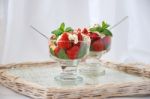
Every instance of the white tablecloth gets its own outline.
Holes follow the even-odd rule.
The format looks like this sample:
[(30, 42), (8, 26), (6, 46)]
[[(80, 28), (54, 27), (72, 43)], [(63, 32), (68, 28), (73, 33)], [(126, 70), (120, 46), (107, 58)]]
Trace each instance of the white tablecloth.
[[(0, 99), (30, 99), (30, 98), (16, 93), (7, 88), (4, 87), (0, 85)], [(147, 97), (136, 97), (128, 98), (130, 97), (120, 98), (111, 98), (114, 99), (150, 99), (150, 96), (145, 96)]]

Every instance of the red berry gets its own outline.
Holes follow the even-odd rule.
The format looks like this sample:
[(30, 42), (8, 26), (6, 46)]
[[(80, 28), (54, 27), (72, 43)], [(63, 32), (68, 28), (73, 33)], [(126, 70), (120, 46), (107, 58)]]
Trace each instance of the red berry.
[(78, 33), (78, 41), (82, 41), (83, 39), (82, 34), (80, 33)]
[(82, 31), (83, 34), (88, 35), (89, 35), (89, 33), (87, 29), (85, 27)]
[(100, 40), (102, 38), (96, 33), (90, 32), (90, 37), (92, 41), (95, 40), (93, 41), (97, 40)]
[(83, 37), (81, 33), (76, 34), (78, 35), (78, 41), (80, 41), (76, 44), (73, 45), (76, 46), (80, 47), (81, 43), (82, 40), (83, 42)]
[(57, 43), (59, 48), (63, 48), (67, 49), (71, 47), (71, 42), (69, 40), (67, 32), (66, 32), (62, 34), (61, 39), (57, 42), (59, 43)]
[(57, 46), (54, 50), (55, 55), (57, 56), (60, 50), (59, 46), (58, 48)]
[(93, 42), (92, 46), (92, 50), (95, 51), (100, 51), (104, 50), (104, 45), (102, 41), (103, 40), (97, 40)]
[(70, 59), (75, 59), (77, 56), (79, 51), (79, 47), (77, 46), (73, 46), (73, 47), (67, 50), (67, 54)]

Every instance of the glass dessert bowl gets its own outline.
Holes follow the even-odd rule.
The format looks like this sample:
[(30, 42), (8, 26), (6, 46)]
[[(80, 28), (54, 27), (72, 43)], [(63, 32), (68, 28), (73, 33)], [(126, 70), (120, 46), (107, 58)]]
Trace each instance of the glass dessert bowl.
[(102, 55), (106, 53), (110, 50), (111, 44), (112, 33), (108, 29), (109, 25), (107, 24), (106, 24), (103, 20), (102, 25), (97, 25), (97, 24), (90, 28), (91, 29), (86, 29), (86, 28), (82, 31), (85, 31), (82, 33), (85, 33), (90, 37), (91, 41), (90, 48), (90, 52), (87, 58), (86, 59), (84, 65), (86, 65), (82, 68), (80, 70), (81, 73), (89, 76), (96, 76), (105, 74), (105, 71), (103, 67), (100, 62), (100, 57), (101, 59)]
[(73, 82), (78, 83), (83, 81), (82, 77), (78, 76), (77, 73), (77, 67), (79, 63), (79, 61), (83, 60), (88, 55), (90, 46), (90, 38), (87, 36), (80, 33), (76, 31), (71, 31), (73, 30), (66, 32), (64, 31), (58, 35), (57, 32), (52, 32), (53, 34), (49, 41), (50, 56), (58, 62), (61, 68), (62, 72), (57, 76), (55, 78), (56, 81), (65, 82)]

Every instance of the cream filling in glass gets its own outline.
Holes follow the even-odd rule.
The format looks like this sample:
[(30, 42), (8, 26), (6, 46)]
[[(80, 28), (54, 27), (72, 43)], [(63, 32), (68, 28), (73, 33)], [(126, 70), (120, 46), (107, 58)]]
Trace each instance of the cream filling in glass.
[(70, 41), (74, 41), (74, 44), (77, 44), (78, 42), (78, 38), (77, 34), (73, 34), (69, 33), (68, 36), (68, 37)]

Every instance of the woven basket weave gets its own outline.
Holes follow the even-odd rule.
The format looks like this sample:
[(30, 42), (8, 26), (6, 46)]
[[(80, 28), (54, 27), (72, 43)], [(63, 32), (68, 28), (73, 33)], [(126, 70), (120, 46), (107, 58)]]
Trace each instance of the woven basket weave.
[(0, 68), (0, 83), (5, 86), (17, 92), (35, 99), (101, 99), (109, 97), (124, 96), (143, 95), (150, 95), (150, 65), (138, 64), (130, 64), (116, 63), (112, 62), (102, 61), (102, 64), (106, 66), (108, 68), (114, 69), (120, 71), (122, 71), (129, 74), (132, 74), (143, 77), (146, 77), (146, 80), (142, 80), (134, 82), (130, 81), (128, 82), (116, 83), (112, 82), (104, 84), (88, 85), (79, 86), (71, 87), (54, 87), (56, 86), (46, 87), (41, 85), (35, 82), (29, 81), (21, 77), (15, 75), (11, 72), (9, 72), (10, 68), (12, 72), (14, 70), (17, 68), (22, 68), (22, 69), (31, 67), (35, 67), (38, 68), (47, 65), (51, 68), (51, 64), (53, 64), (56, 62), (33, 62), (13, 64), (1, 65)]

